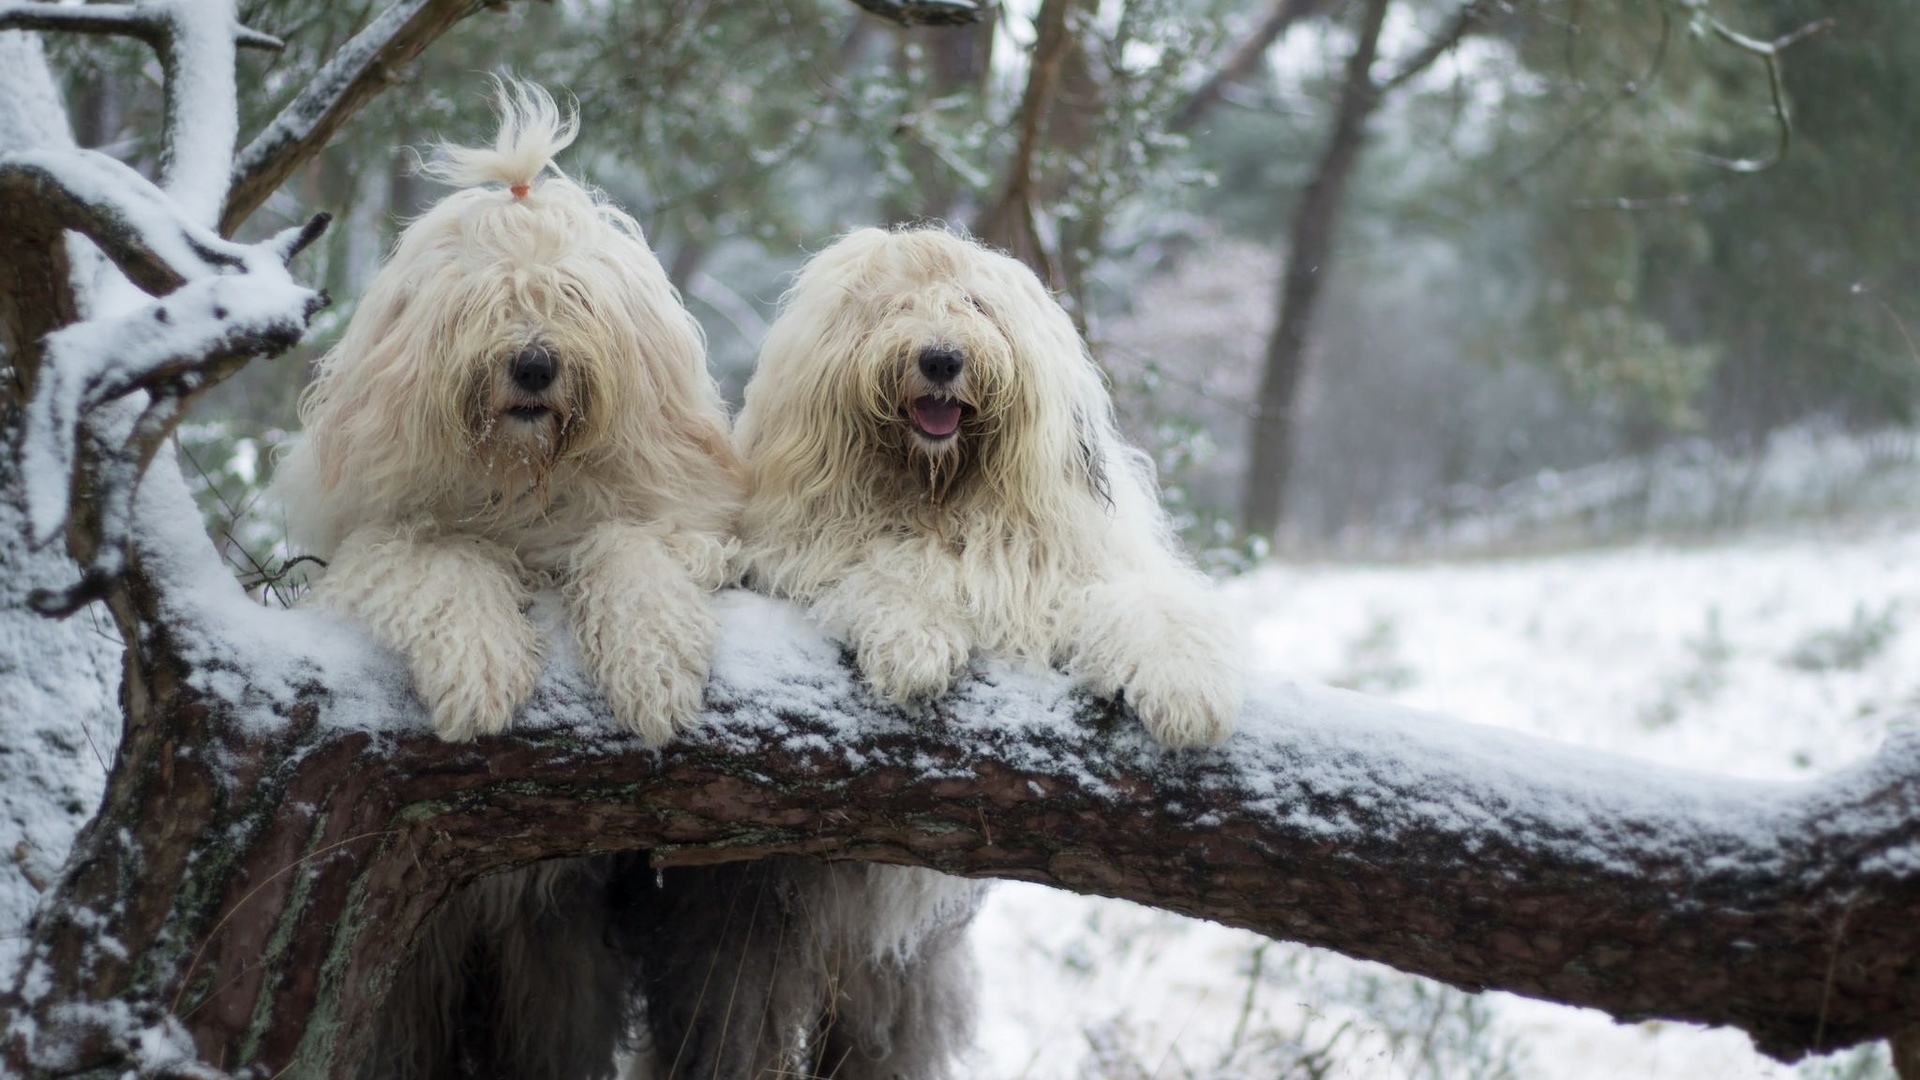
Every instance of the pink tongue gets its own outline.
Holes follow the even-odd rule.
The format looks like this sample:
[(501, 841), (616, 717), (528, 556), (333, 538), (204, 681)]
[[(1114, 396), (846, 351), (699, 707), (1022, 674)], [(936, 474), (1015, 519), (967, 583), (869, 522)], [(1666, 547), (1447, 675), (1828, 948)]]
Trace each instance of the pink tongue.
[(952, 434), (960, 424), (961, 408), (957, 402), (926, 396), (916, 400), (913, 406), (915, 424), (926, 434), (938, 437)]

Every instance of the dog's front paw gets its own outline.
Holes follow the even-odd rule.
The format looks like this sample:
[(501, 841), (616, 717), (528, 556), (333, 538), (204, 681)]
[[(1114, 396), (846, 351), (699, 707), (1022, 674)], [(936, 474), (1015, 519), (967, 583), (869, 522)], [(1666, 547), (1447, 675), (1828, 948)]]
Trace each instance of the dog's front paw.
[(961, 634), (936, 623), (928, 625), (904, 627), (886, 635), (872, 634), (863, 636), (856, 648), (860, 669), (876, 692), (894, 702), (902, 704), (936, 699), (945, 693), (969, 656), (969, 645)]
[(1242, 691), (1237, 671), (1229, 665), (1204, 660), (1183, 662), (1156, 658), (1143, 660), (1122, 686), (1127, 701), (1154, 739), (1174, 749), (1218, 744), (1232, 734), (1242, 703)]
[(690, 582), (661, 573), (651, 578), (632, 567), (633, 572), (618, 577), (602, 574), (597, 589), (577, 589), (574, 596), (575, 639), (591, 674), (607, 700), (617, 721), (651, 745), (660, 746), (698, 721), (719, 624), (702, 593)]
[(430, 710), (435, 731), (446, 741), (461, 742), (506, 730), (517, 710), (531, 695), (540, 672), (541, 658), (537, 632), (522, 618), (517, 626), (424, 638), (411, 644), (409, 659), (415, 686)]
[(708, 673), (704, 658), (680, 654), (663, 646), (643, 660), (643, 650), (622, 651), (605, 657), (597, 676), (617, 722), (654, 747), (670, 741), (674, 735), (693, 726), (699, 718)]

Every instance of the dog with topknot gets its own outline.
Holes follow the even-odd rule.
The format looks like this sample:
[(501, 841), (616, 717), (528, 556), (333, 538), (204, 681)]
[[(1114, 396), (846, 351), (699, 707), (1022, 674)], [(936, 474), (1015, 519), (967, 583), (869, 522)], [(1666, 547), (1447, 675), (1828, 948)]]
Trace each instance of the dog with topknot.
[[(440, 737), (463, 742), (505, 730), (539, 677), (546, 642), (527, 610), (537, 590), (556, 590), (581, 660), (623, 726), (657, 745), (696, 720), (718, 627), (708, 595), (728, 578), (741, 481), (721, 399), (706, 367), (703, 337), (632, 218), (552, 166), (577, 129), (542, 89), (510, 80), (499, 85), (501, 121), (493, 148), (444, 147), (425, 173), (458, 188), (406, 228), (301, 402), (305, 432), (275, 478), (293, 544), (326, 560), (306, 601), (357, 619), (403, 656)], [(365, 1080), (437, 1080), (479, 1076), (539, 1080), (611, 1080), (634, 1031), (637, 950), (631, 893), (652, 879), (643, 855), (549, 862), (475, 882), (438, 910), (395, 982), (359, 1074)]]
[(439, 735), (456, 742), (503, 731), (534, 688), (545, 652), (541, 635), (526, 613), (537, 588), (558, 588), (581, 659), (621, 723), (652, 744), (663, 743), (697, 716), (718, 625), (707, 596), (728, 576), (741, 474), (728, 442), (724, 406), (706, 366), (703, 336), (631, 217), (551, 166), (577, 129), (543, 90), (505, 82), (499, 131), (493, 148), (446, 147), (424, 173), (459, 188), (408, 226), (362, 299), (343, 338), (321, 361), (300, 406), (304, 433), (275, 478), (294, 546), (326, 561), (308, 602), (355, 617), (404, 656)]

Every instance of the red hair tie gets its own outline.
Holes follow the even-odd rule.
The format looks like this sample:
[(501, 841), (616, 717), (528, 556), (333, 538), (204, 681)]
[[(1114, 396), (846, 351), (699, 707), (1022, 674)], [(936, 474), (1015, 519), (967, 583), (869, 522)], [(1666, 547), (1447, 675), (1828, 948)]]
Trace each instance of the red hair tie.
[(524, 183), (519, 183), (511, 186), (509, 190), (515, 198), (524, 198), (530, 191), (530, 184)]

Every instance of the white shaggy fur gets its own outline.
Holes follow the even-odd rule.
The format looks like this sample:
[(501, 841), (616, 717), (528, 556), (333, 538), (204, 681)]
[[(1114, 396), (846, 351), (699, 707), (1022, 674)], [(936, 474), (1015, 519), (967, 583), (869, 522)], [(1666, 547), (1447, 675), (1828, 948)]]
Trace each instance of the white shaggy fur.
[[(755, 587), (800, 600), (855, 649), (861, 669), (880, 693), (899, 702), (939, 697), (977, 649), (1067, 670), (1098, 694), (1122, 694), (1155, 738), (1175, 748), (1220, 742), (1232, 732), (1242, 697), (1239, 640), (1214, 604), (1209, 584), (1179, 555), (1156, 496), (1151, 464), (1118, 437), (1101, 373), (1088, 356), (1069, 317), (1023, 264), (944, 230), (853, 231), (812, 259), (802, 270), (767, 338), (734, 437), (749, 474), (741, 531), (745, 575)], [(921, 360), (932, 352), (960, 358), (960, 372), (950, 383), (931, 382)], [(950, 434), (918, 423), (929, 398), (935, 411), (961, 406), (959, 427)]]
[[(697, 716), (717, 625), (705, 598), (727, 576), (740, 480), (719, 396), (705, 366), (703, 339), (632, 218), (552, 168), (551, 157), (572, 142), (576, 125), (536, 86), (501, 85), (502, 123), (493, 149), (448, 148), (428, 173), (462, 187), (410, 225), (366, 293), (342, 341), (322, 359), (300, 409), (306, 433), (279, 470), (276, 484), (295, 545), (330, 562), (311, 600), (362, 620), (406, 658), (440, 735), (454, 741), (501, 731), (531, 692), (542, 660), (542, 640), (524, 612), (533, 589), (559, 587), (584, 661), (622, 723), (652, 743), (664, 742)], [(536, 352), (551, 362), (551, 384), (532, 387), (525, 363)]]

